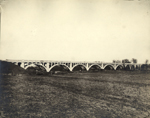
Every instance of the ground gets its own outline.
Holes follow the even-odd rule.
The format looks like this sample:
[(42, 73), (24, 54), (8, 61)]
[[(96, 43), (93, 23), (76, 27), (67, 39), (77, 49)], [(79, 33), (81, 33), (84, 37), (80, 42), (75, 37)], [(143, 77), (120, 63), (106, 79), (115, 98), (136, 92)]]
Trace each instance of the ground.
[(0, 113), (1, 117), (14, 118), (149, 118), (150, 116), (150, 73), (130, 71), (106, 71), (108, 72), (84, 73), (70, 73), (61, 75), (41, 76), (37, 76), (21, 75), (17, 76), (7, 75), (1, 75), (0, 98)]

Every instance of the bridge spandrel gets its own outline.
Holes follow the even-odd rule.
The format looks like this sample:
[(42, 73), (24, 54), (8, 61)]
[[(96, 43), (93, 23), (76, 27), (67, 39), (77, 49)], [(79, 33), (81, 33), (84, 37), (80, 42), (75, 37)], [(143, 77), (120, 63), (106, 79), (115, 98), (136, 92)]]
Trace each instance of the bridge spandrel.
[(103, 62), (103, 66), (106, 66), (108, 64), (104, 64)]
[(102, 68), (103, 64), (102, 63), (98, 63), (98, 66), (99, 64)]
[(24, 62), (24, 69), (27, 65), (28, 67), (28, 62)]
[(49, 69), (51, 67), (51, 63), (49, 63)]
[(46, 68), (47, 68), (47, 63), (45, 62), (41, 62), (40, 65)]
[(41, 62), (34, 62), (37, 64), (41, 64)]
[(53, 62), (51, 63), (49, 63), (49, 68), (50, 68), (56, 64)]
[(66, 66), (70, 67), (70, 63), (66, 63)]
[(82, 63), (82, 66), (83, 64), (86, 68), (87, 64), (88, 63)]
[(92, 63), (88, 63), (88, 68), (93, 65)]
[(72, 63), (72, 67), (74, 67), (76, 64), (77, 63)]
[(55, 63), (52, 63), (51, 66), (55, 65)]

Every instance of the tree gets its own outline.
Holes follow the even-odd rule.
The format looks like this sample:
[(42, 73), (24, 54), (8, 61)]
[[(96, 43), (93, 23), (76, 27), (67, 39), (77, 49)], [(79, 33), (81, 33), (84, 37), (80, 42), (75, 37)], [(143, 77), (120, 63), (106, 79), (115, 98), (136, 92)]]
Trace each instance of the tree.
[(113, 60), (113, 63), (121, 63), (121, 61), (119, 60)]
[(145, 62), (146, 66), (146, 71), (148, 68), (148, 60), (147, 58)]
[(148, 64), (148, 58), (145, 62), (145, 64)]
[(132, 63), (127, 59), (123, 59), (122, 62), (123, 63)]
[(137, 63), (137, 59), (132, 58), (132, 62), (135, 63)]
[(121, 63), (121, 61), (120, 60), (116, 60), (116, 63)]

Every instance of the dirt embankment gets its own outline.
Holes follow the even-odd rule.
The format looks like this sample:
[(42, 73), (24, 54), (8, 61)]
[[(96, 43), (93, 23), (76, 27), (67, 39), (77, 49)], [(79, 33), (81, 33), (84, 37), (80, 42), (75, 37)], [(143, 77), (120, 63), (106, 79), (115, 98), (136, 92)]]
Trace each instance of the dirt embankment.
[(24, 69), (10, 62), (2, 61), (0, 61), (0, 74), (14, 75), (25, 74), (28, 72)]

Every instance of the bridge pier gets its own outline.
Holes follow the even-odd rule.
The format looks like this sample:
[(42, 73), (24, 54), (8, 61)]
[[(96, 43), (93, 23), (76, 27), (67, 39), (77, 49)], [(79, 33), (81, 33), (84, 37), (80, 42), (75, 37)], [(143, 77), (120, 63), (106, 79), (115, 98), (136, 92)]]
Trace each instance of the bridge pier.
[(20, 67), (24, 68), (24, 62), (21, 62), (21, 63)]
[(72, 64), (73, 65), (74, 64), (70, 63), (70, 65), (69, 69), (71, 73), (73, 70)]
[(47, 61), (46, 66), (46, 71), (49, 72), (49, 63)]

